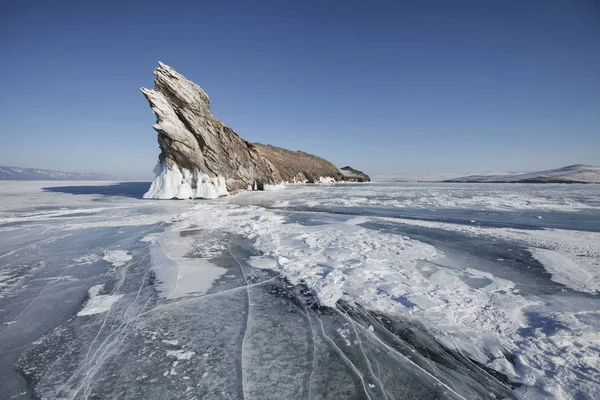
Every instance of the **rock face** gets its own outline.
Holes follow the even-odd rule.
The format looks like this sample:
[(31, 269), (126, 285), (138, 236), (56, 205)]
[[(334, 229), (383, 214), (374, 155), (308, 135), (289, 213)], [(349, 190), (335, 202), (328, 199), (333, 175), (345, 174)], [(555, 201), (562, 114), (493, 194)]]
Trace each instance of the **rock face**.
[(144, 198), (214, 198), (239, 189), (263, 189), (264, 185), (298, 181), (315, 182), (326, 180), (331, 181), (340, 181), (348, 179), (334, 165), (322, 158), (302, 152), (295, 152), (268, 145), (250, 143), (239, 136), (229, 127), (213, 116), (210, 111), (210, 99), (204, 90), (162, 62), (155, 71), (155, 90), (141, 89), (157, 118), (154, 128), (158, 133), (158, 141), (161, 151), (155, 172), (156, 176), (149, 191), (145, 194)]
[(352, 182), (370, 182), (371, 180), (369, 176), (363, 172), (353, 168), (349, 166), (344, 167), (340, 168), (340, 170), (345, 177), (345, 180)]

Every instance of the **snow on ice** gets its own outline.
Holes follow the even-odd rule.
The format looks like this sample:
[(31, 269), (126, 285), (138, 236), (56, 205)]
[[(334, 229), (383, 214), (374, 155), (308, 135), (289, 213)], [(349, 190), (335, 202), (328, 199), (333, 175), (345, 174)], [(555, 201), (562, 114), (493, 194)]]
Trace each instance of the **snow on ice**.
[(113, 304), (124, 296), (120, 295), (114, 295), (100, 294), (104, 287), (103, 283), (101, 285), (96, 285), (89, 289), (89, 298), (84, 307), (84, 308), (77, 313), (77, 316), (88, 316), (103, 313), (109, 311)]

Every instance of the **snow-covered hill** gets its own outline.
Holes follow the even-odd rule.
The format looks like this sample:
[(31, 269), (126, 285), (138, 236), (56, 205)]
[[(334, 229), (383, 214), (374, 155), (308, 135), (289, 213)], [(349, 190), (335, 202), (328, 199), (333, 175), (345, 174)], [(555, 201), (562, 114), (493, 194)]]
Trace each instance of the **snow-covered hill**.
[(509, 175), (475, 175), (445, 180), (444, 182), (470, 182), (493, 183), (600, 183), (600, 167), (596, 166), (577, 164), (555, 169), (523, 174)]
[(0, 180), (111, 180), (110, 176), (94, 173), (77, 173), (49, 170), (29, 168), (25, 168), (4, 166), (0, 166)]

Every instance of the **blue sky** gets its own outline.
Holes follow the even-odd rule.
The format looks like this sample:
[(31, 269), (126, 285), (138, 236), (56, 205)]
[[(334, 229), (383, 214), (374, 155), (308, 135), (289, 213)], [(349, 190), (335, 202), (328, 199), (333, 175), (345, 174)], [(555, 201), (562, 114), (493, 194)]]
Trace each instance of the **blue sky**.
[(594, 0), (402, 1), (138, 1), (4, 1), (0, 4), (0, 73), (0, 165), (108, 173), (127, 179), (150, 178), (159, 151), (152, 125), (155, 119), (138, 88), (154, 86), (152, 71), (160, 59), (203, 87), (211, 98), (213, 114), (236, 130), (245, 139), (313, 152), (341, 166), (349, 164), (373, 174), (537, 170), (577, 163), (600, 164), (600, 6)]

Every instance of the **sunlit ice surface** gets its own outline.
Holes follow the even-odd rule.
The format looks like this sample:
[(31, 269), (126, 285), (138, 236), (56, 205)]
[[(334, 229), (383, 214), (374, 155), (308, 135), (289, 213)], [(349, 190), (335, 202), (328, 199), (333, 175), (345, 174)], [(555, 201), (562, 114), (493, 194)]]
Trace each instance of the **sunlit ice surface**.
[(0, 392), (3, 398), (294, 399), (484, 399), (488, 398), (565, 399), (596, 398), (600, 390), (600, 298), (600, 187), (594, 185), (464, 184), (413, 183), (293, 185), (267, 192), (249, 192), (212, 200), (155, 201), (142, 198), (150, 183), (0, 182)]

